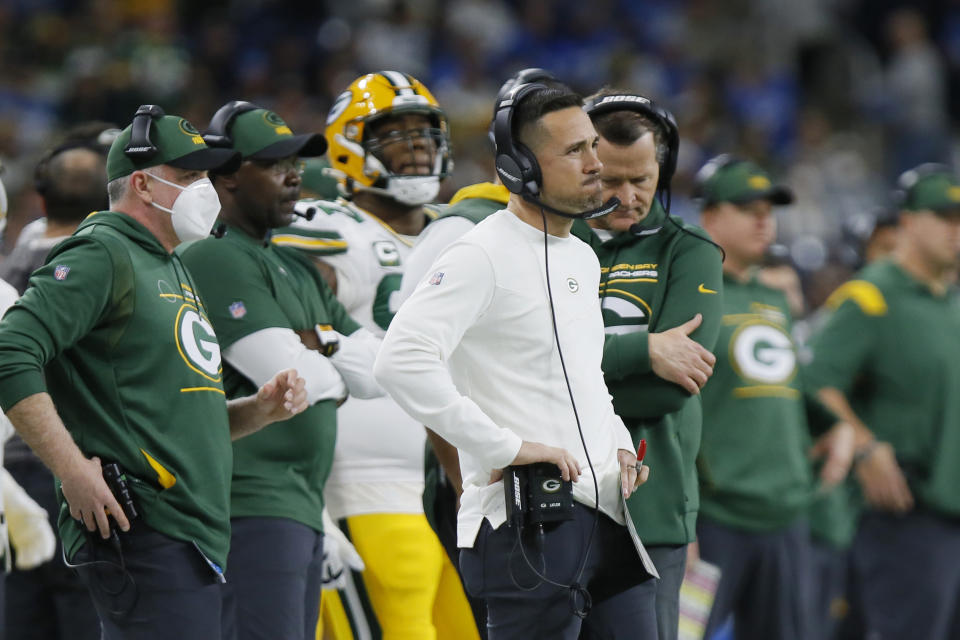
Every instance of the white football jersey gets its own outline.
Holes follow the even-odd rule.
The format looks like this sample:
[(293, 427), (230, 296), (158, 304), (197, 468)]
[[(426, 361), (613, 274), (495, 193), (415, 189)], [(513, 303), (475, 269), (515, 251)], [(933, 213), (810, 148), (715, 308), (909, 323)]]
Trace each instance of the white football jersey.
[[(389, 396), (366, 400), (351, 397), (338, 411), (338, 433), (333, 466), (325, 490), (327, 506), (334, 518), (373, 513), (422, 513), (425, 434), (424, 427), (405, 413)], [(376, 335), (383, 336), (398, 307), (398, 295), (405, 261), (416, 238), (399, 234), (375, 216), (344, 200), (331, 201), (303, 200), (296, 205), (298, 211), (316, 210), (313, 220), (297, 218), (292, 226), (276, 231), (272, 242), (301, 249), (331, 265), (337, 275), (337, 297), (352, 317)]]

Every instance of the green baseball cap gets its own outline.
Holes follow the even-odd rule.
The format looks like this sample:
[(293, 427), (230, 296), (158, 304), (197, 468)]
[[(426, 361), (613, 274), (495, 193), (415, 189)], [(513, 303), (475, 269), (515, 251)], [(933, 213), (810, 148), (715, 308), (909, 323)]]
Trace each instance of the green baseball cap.
[(762, 199), (770, 201), (773, 205), (785, 205), (793, 202), (795, 196), (788, 187), (774, 184), (768, 174), (753, 162), (737, 159), (724, 155), (713, 159), (706, 163), (697, 176), (697, 187), (694, 195), (703, 200), (704, 206), (725, 202), (736, 204), (743, 204)]
[(960, 182), (948, 167), (941, 165), (922, 165), (906, 172), (899, 178), (901, 209), (908, 212), (926, 210), (932, 211), (936, 213), (953, 212), (960, 212)]
[(240, 153), (243, 159), (277, 160), (291, 156), (310, 157), (322, 156), (326, 152), (327, 144), (325, 138), (318, 133), (294, 135), (286, 122), (274, 112), (245, 101), (231, 101), (217, 111), (204, 135), (205, 141), (212, 146), (232, 148)]
[(132, 124), (126, 127), (116, 138), (109, 149), (106, 168), (108, 182), (128, 175), (136, 171), (164, 164), (183, 169), (200, 170), (226, 169), (230, 167), (239, 168), (240, 156), (230, 149), (217, 149), (208, 147), (197, 129), (187, 119), (173, 115), (165, 115), (161, 108), (151, 105), (142, 105), (138, 111)]

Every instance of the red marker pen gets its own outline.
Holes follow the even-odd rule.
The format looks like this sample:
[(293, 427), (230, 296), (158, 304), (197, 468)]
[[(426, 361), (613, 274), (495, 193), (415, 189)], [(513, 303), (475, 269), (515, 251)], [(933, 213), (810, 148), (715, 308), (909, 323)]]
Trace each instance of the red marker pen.
[(636, 469), (638, 473), (640, 472), (647, 448), (647, 444), (645, 439), (641, 439), (638, 446), (637, 452), (637, 456)]

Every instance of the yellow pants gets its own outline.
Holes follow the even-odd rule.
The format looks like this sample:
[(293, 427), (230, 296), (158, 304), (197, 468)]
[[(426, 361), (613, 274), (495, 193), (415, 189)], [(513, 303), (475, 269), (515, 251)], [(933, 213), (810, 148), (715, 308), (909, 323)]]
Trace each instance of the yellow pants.
[[(367, 566), (362, 573), (362, 584), (352, 584), (345, 592), (323, 591), (317, 640), (349, 640), (366, 638), (388, 640), (480, 640), (475, 623), (456, 570), (422, 514), (372, 514), (346, 518), (350, 539)], [(356, 606), (355, 592), (364, 591), (359, 599), (366, 599), (377, 620), (358, 620), (365, 612)], [(351, 618), (368, 629), (354, 631), (350, 623)]]

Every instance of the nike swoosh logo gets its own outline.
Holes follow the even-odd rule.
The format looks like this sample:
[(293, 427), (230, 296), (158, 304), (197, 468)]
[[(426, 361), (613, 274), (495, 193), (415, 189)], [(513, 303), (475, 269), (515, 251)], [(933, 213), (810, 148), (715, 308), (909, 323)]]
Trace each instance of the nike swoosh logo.
[(708, 288), (703, 284), (705, 283), (701, 283), (698, 288), (699, 293), (714, 294), (719, 293), (716, 291)]

